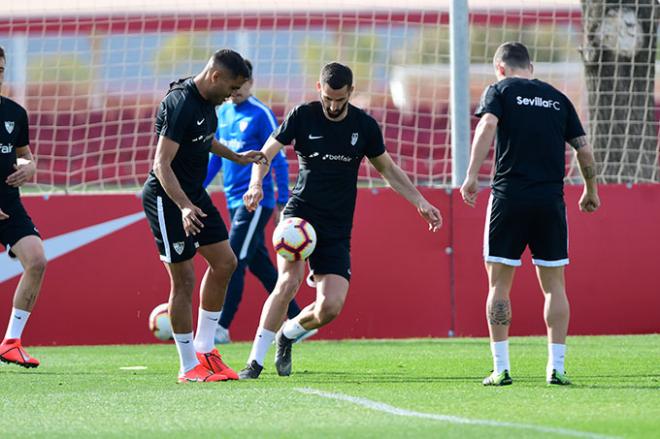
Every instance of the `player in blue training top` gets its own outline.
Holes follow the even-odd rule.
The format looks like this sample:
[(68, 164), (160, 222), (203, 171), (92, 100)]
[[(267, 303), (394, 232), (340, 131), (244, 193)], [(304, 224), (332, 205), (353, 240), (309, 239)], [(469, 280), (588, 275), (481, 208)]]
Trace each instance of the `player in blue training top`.
[[(264, 198), (255, 211), (250, 212), (245, 208), (242, 197), (247, 192), (251, 176), (251, 166), (242, 166), (213, 154), (210, 159), (204, 187), (209, 185), (221, 168), (222, 168), (224, 189), (231, 220), (229, 239), (230, 245), (238, 259), (238, 265), (230, 281), (224, 303), (215, 338), (216, 343), (230, 343), (229, 328), (237, 312), (243, 293), (246, 267), (257, 277), (269, 293), (273, 291), (277, 280), (277, 271), (270, 259), (265, 244), (264, 229), (271, 216), (278, 222), (280, 213), (288, 200), (288, 166), (284, 153), (280, 152), (274, 156), (272, 164), (277, 182), (277, 200), (274, 193), (273, 180), (270, 171), (263, 180)], [(251, 94), (253, 83), (251, 62), (245, 60), (251, 78), (238, 90), (234, 91), (229, 100), (218, 108), (217, 113), (219, 122), (215, 138), (238, 153), (253, 150), (259, 150), (277, 127), (276, 118), (270, 109)], [(292, 318), (300, 313), (300, 308), (293, 299), (288, 306), (288, 317)], [(306, 332), (300, 339), (312, 336), (315, 330)]]

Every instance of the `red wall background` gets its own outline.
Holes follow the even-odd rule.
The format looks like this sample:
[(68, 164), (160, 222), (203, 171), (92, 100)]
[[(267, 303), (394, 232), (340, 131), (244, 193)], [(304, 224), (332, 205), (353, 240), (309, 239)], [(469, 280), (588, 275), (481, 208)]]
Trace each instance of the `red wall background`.
[[(445, 337), (453, 329), (457, 336), (487, 336), (484, 312), (487, 284), (481, 253), (487, 191), (481, 194), (475, 210), (463, 204), (457, 191), (425, 190), (425, 195), (442, 210), (445, 223), (440, 232), (431, 234), (412, 206), (389, 189), (365, 190), (359, 192), (352, 246), (353, 278), (346, 306), (340, 317), (320, 332), (319, 338), (368, 338)], [(577, 211), (580, 187), (566, 187), (570, 234), (570, 263), (565, 274), (572, 308), (571, 334), (660, 333), (660, 286), (656, 278), (660, 268), (660, 186), (601, 186), (602, 209), (590, 215)], [(167, 300), (169, 285), (166, 273), (160, 262), (145, 219), (131, 225), (49, 262), (42, 292), (23, 339), (26, 344), (98, 344), (150, 342), (154, 340), (146, 326), (151, 308)], [(140, 199), (130, 195), (25, 197), (23, 201), (45, 239), (141, 211)], [(512, 294), (514, 316), (512, 335), (544, 334), (543, 301), (528, 254), (522, 268), (518, 270)], [(254, 335), (265, 293), (254, 277), (248, 273), (243, 302), (230, 331), (234, 340), (250, 340)], [(0, 330), (4, 330), (18, 276), (0, 283)], [(313, 291), (304, 285), (297, 298), (303, 306), (313, 300)], [(198, 281), (205, 269), (203, 260), (197, 257)], [(225, 206), (221, 193), (213, 196), (217, 206)]]

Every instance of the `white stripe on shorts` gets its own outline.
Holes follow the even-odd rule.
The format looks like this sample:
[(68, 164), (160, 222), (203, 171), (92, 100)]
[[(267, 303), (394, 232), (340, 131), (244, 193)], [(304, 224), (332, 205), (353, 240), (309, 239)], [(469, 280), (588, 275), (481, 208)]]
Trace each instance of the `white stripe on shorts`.
[(489, 228), (491, 217), (493, 198), (492, 193), (489, 198), (484, 228), (483, 245), (483, 255), (486, 259), (489, 255)]
[(564, 259), (549, 261), (540, 259), (534, 259), (533, 257), (532, 261), (534, 265), (545, 267), (559, 267), (564, 266), (569, 264), (569, 260), (568, 258)]
[(500, 263), (505, 265), (512, 266), (516, 267), (521, 265), (522, 264), (520, 259), (517, 260), (499, 257), (491, 256), (485, 256), (485, 261), (491, 263)]
[(260, 204), (255, 211), (253, 218), (250, 222), (246, 236), (241, 248), (239, 255), (239, 260), (242, 260), (246, 258), (249, 246), (260, 218), (260, 215), (262, 211), (262, 207)]
[(162, 196), (157, 196), (157, 209), (159, 224), (160, 231), (162, 238), (164, 246), (165, 251), (165, 255), (160, 255), (160, 260), (171, 264), (171, 258), (170, 249), (166, 226), (165, 221)]
[(491, 214), (492, 214), (493, 196), (491, 192), (488, 203), (487, 212), (484, 229), (483, 252), (484, 261), (492, 263), (500, 263), (505, 265), (517, 267), (517, 266), (521, 266), (521, 260), (519, 259), (516, 260), (512, 259), (495, 256), (491, 256), (489, 253), (489, 237)]

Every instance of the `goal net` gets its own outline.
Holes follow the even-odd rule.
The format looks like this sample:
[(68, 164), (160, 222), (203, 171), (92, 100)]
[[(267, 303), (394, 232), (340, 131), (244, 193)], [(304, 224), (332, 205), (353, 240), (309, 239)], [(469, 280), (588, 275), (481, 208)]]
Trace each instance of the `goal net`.
[[(216, 48), (232, 47), (254, 63), (255, 95), (273, 109), (279, 121), (297, 104), (318, 98), (314, 87), (322, 64), (337, 59), (353, 67), (357, 89), (352, 102), (368, 111), (381, 124), (387, 147), (394, 158), (417, 185), (443, 187), (451, 185), (449, 0), (394, 1), (390, 0), (273, 0), (266, 5), (258, 0), (245, 0), (232, 5), (210, 1), (142, 0), (90, 1), (30, 0), (8, 4), (0, 22), (0, 43), (7, 51), (7, 66), (3, 93), (27, 107), (31, 125), (31, 145), (38, 159), (38, 175), (31, 187), (38, 191), (135, 191), (141, 186), (151, 166), (155, 148), (154, 119), (157, 106), (171, 80), (198, 73)], [(496, 47), (505, 40), (520, 40), (529, 46), (538, 76), (566, 92), (575, 103), (592, 136), (607, 130), (606, 124), (589, 125), (589, 111), (603, 105), (603, 99), (590, 97), (580, 48), (584, 46), (583, 13), (579, 0), (504, 0), (497, 2), (474, 0), (469, 2), (470, 38), (470, 100), (474, 107), (484, 87), (494, 81), (491, 60)], [(601, 162), (629, 152), (637, 167), (631, 174), (621, 168), (602, 166), (603, 178), (613, 181), (650, 181), (658, 178), (656, 125), (611, 132), (610, 141), (601, 146)], [(635, 154), (632, 136), (653, 136), (654, 148), (647, 154)], [(629, 115), (614, 98), (609, 107), (610, 122), (629, 122)], [(383, 185), (373, 169), (364, 164), (359, 174), (362, 185)], [(297, 159), (291, 147), (286, 149), (293, 177), (297, 169)], [(642, 111), (655, 116), (655, 99), (647, 99)], [(487, 162), (481, 172), (484, 182), (490, 177), (492, 162)], [(567, 173), (569, 183), (577, 175), (570, 159)], [(622, 12), (621, 24), (630, 17)]]

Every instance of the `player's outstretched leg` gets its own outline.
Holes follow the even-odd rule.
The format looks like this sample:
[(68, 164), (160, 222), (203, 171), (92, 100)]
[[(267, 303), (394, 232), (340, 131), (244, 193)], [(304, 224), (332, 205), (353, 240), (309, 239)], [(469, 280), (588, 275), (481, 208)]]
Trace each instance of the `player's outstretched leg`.
[(317, 295), (315, 303), (307, 307), (296, 318), (286, 322), (276, 336), (276, 349), (275, 364), (277, 372), (280, 376), (290, 376), (292, 369), (292, 346), (296, 339), (307, 332), (328, 324), (338, 316), (342, 309), (347, 295), (349, 284), (347, 279), (334, 273), (325, 275), (315, 275), (317, 288)]
[(238, 374), (224, 363), (220, 354), (213, 344), (228, 284), (237, 264), (236, 258), (227, 240), (202, 246), (197, 250), (206, 259), (208, 266), (201, 285), (197, 332), (194, 341), (198, 362), (214, 373), (221, 374), (231, 379), (238, 379)]
[(33, 234), (20, 239), (12, 246), (11, 251), (21, 261), (24, 271), (15, 292), (12, 311), (4, 340), (0, 345), (0, 362), (11, 363), (27, 368), (34, 368), (39, 366), (40, 362), (28, 354), (22, 346), (21, 341), (22, 334), (40, 291), (46, 267), (46, 260), (41, 239)]
[(546, 370), (546, 380), (548, 384), (568, 385), (572, 383), (566, 375), (565, 368), (566, 340), (570, 315), (570, 308), (565, 289), (564, 267), (552, 267), (536, 266), (537, 276), (545, 297), (544, 316), (547, 328), (548, 342), (548, 360)]
[[(316, 328), (307, 330), (294, 339), (294, 344), (299, 343), (317, 334), (320, 331)], [(284, 326), (288, 325), (291, 320), (295, 320), (298, 316), (303, 314), (307, 312), (313, 312), (315, 306), (315, 301), (309, 304), (296, 315), (290, 316), (290, 310), (288, 314), (290, 319), (284, 322)]]
[(265, 357), (271, 345), (275, 338), (276, 332), (280, 327), (285, 317), (289, 303), (295, 296), (304, 278), (305, 270), (305, 263), (301, 261), (290, 262), (278, 255), (278, 268), (279, 276), (273, 292), (267, 298), (262, 311), (260, 322), (246, 366), (239, 374), (239, 379), (256, 379), (262, 371)]
[(493, 360), (493, 372), (483, 380), (482, 384), (489, 386), (499, 386), (513, 384), (510, 375), (510, 368), (508, 342), (508, 333), (512, 315), (509, 295), (515, 271), (514, 267), (498, 263), (487, 262), (486, 267), (489, 279), (489, 290), (486, 309), (487, 320), (489, 329), (491, 349)]

